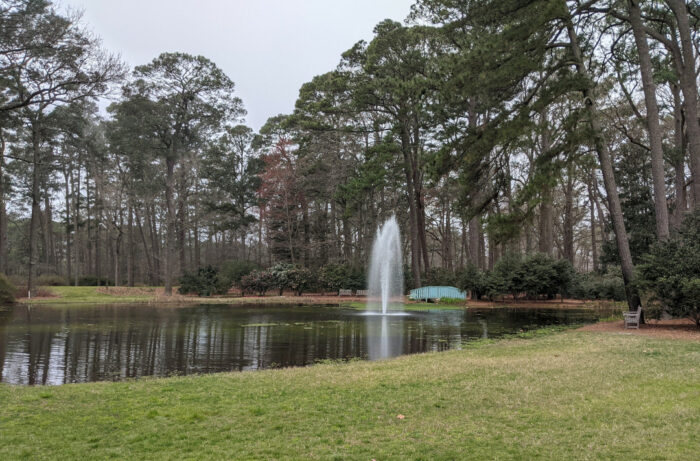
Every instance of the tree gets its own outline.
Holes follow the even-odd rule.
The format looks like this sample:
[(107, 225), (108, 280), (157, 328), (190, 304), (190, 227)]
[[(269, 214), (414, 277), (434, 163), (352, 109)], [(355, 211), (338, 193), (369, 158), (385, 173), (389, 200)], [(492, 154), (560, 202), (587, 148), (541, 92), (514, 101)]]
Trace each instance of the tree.
[(124, 68), (118, 58), (104, 52), (96, 40), (84, 31), (79, 15), (67, 16), (59, 14), (48, 0), (4, 0), (0, 6), (0, 82), (3, 90), (0, 94), (0, 115), (31, 106), (44, 106), (42, 110), (51, 105), (60, 102), (65, 103), (104, 93), (106, 84), (115, 80), (123, 74)]
[(241, 100), (233, 95), (234, 83), (212, 62), (201, 56), (194, 56), (183, 53), (163, 53), (149, 64), (135, 68), (133, 80), (123, 89), (125, 111), (140, 114), (139, 118), (143, 123), (144, 137), (158, 140), (157, 155), (162, 161), (165, 174), (166, 235), (164, 275), (166, 295), (171, 295), (174, 266), (176, 215), (176, 198), (183, 202), (186, 198), (181, 194), (175, 198), (175, 171), (184, 155), (199, 147), (208, 134), (221, 131), (223, 127), (236, 121), (245, 113)]
[(45, 140), (45, 119), (56, 106), (99, 96), (108, 90), (108, 84), (121, 78), (124, 70), (118, 59), (105, 53), (96, 40), (80, 29), (79, 17), (65, 17), (56, 13), (48, 1), (14, 1), (4, 5), (7, 22), (3, 20), (0, 34), (3, 38), (0, 53), (2, 64), (0, 79), (4, 90), (0, 99), (0, 113), (21, 110), (20, 116), (30, 127), (30, 155), (27, 159), (31, 166), (31, 214), (29, 234), (28, 292), (34, 290), (34, 277), (37, 254), (37, 241), (41, 194), (41, 180), (48, 170), (47, 166), (52, 160), (42, 151)]
[(244, 244), (247, 228), (257, 220), (251, 213), (251, 209), (258, 205), (258, 190), (261, 184), (260, 174), (263, 166), (263, 160), (257, 157), (253, 157), (251, 146), (253, 138), (253, 131), (248, 127), (240, 125), (233, 127), (228, 127), (222, 135), (208, 147), (206, 154), (203, 160), (202, 175), (203, 179), (207, 180), (209, 193), (204, 202), (208, 209), (213, 212), (218, 230), (228, 230), (241, 233), (241, 238)]
[(642, 286), (651, 291), (654, 300), (658, 302), (664, 310), (674, 316), (691, 318), (700, 329), (700, 211), (697, 210), (687, 216), (679, 230), (678, 235), (667, 241), (662, 241), (655, 245), (639, 267)]
[[(516, 1), (510, 2), (483, 0), (457, 5), (439, 0), (419, 1), (418, 10), (436, 22), (447, 22), (446, 33), (462, 34), (465, 29), (475, 31), (480, 39), (459, 48), (467, 56), (462, 60), (481, 63), (476, 75), (486, 75), (487, 89), (501, 86), (509, 90), (492, 93), (498, 98), (490, 102), (491, 109), (498, 114), (492, 123), (472, 135), (482, 144), (484, 138), (491, 140), (488, 151), (519, 136), (527, 125), (530, 114), (564, 96), (578, 93), (582, 96), (580, 108), (587, 118), (587, 132), (598, 158), (606, 192), (624, 278), (627, 289), (630, 308), (635, 310), (639, 303), (639, 298), (634, 288), (634, 270), (614, 174), (611, 154), (601, 125), (594, 77), (588, 67), (589, 57), (584, 55), (580, 37), (576, 30), (576, 20), (582, 28), (589, 25), (581, 18), (582, 11), (562, 1), (554, 2), (537, 1), (524, 5)], [(488, 59), (482, 59), (486, 52)]]
[(427, 50), (429, 49), (431, 36), (419, 27), (407, 28), (394, 21), (386, 20), (375, 27), (375, 38), (368, 44), (360, 41), (351, 49), (344, 53), (341, 68), (353, 73), (352, 87), (356, 105), (383, 118), (392, 126), (402, 155), (409, 212), (409, 230), (413, 279), (416, 287), (420, 286), (421, 266), (425, 272), (430, 267), (426, 235), (425, 204), (423, 186), (424, 164), (424, 131), (427, 119), (428, 101), (427, 93), (430, 89), (430, 69)]

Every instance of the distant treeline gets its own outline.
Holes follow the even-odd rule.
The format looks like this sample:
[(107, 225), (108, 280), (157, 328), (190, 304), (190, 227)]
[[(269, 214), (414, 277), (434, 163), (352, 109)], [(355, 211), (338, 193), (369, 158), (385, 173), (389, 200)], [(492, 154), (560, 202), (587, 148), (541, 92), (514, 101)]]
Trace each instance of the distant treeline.
[[(287, 263), (315, 274), (334, 263), (363, 271), (377, 225), (395, 213), (401, 226), (409, 284), (418, 287), (439, 272), (453, 278), (472, 270), (474, 284), (509, 262), (543, 256), (567, 261), (577, 272), (619, 273), (631, 308), (639, 304), (634, 268), (656, 243), (673, 237), (685, 215), (700, 204), (700, 132), (697, 81), (700, 10), (697, 1), (614, 1), (418, 0), (404, 24), (386, 20), (377, 25), (371, 41), (360, 41), (340, 57), (339, 66), (303, 85), (293, 113), (272, 117), (258, 133), (243, 125), (245, 110), (230, 77), (206, 57), (167, 52), (130, 71), (87, 33), (79, 16), (64, 13), (48, 0), (0, 0), (0, 270), (34, 288), (38, 276), (57, 275), (78, 284), (87, 277), (120, 285), (164, 284), (169, 294), (181, 275), (234, 260), (263, 268)], [(111, 90), (117, 97), (102, 117), (95, 102)]]

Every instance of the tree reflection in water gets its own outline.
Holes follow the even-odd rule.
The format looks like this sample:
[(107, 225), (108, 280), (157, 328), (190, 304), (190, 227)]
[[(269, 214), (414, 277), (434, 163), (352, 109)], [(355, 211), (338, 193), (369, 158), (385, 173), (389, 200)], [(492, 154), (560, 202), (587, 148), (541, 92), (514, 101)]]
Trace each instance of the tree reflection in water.
[(197, 306), (181, 308), (144, 306), (17, 306), (0, 310), (0, 381), (18, 384), (57, 384), (154, 376), (248, 370), (307, 365), (326, 359), (366, 358), (373, 360), (411, 353), (459, 348), (463, 342), (488, 335), (493, 337), (540, 325), (593, 321), (596, 315), (586, 311), (522, 310), (499, 309), (416, 312), (406, 316), (360, 316), (357, 311), (330, 307), (246, 306)]

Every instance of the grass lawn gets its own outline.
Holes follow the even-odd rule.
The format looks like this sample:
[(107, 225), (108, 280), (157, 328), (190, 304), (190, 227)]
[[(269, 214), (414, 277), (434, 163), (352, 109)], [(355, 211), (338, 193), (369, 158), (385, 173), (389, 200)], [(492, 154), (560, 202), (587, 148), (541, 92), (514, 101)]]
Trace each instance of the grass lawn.
[(550, 335), (483, 343), (458, 351), (402, 357), (387, 361), (324, 364), (306, 368), (50, 387), (14, 387), (0, 384), (0, 459), (126, 459), (426, 459), (696, 459), (700, 449), (700, 345), (696, 342), (652, 339), (647, 337), (569, 331)]
[[(53, 303), (104, 303), (121, 302), (125, 303), (138, 302), (147, 302), (156, 299), (156, 290), (162, 291), (162, 288), (152, 287), (146, 287), (142, 288), (136, 293), (125, 295), (120, 293), (114, 288), (100, 288), (108, 292), (98, 291), (98, 287), (90, 286), (55, 286), (42, 288), (58, 297), (56, 298), (41, 298), (29, 300), (24, 298), (21, 302), (31, 302), (32, 304)], [(109, 290), (114, 290), (113, 294), (108, 293)]]
[[(67, 286), (42, 287), (42, 289), (54, 295), (50, 297), (34, 298), (30, 300), (26, 298), (19, 299), (19, 303), (44, 304), (106, 304), (147, 303), (180, 304), (232, 304), (247, 303), (274, 304), (297, 304), (306, 302), (313, 303), (316, 298), (286, 296), (248, 297), (207, 297), (185, 296), (177, 294), (177, 287), (173, 291), (173, 296), (164, 296), (164, 287), (139, 287), (133, 288), (123, 287)], [(318, 302), (327, 303), (327, 298), (318, 298)]]

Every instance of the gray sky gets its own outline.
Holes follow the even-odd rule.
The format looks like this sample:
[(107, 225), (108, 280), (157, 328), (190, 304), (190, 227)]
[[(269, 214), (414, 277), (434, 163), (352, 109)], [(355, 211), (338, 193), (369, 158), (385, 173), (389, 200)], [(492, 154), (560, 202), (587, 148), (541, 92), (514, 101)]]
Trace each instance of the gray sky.
[(164, 51), (178, 51), (204, 55), (223, 69), (235, 83), (237, 96), (242, 98), (248, 112), (247, 124), (257, 130), (271, 116), (292, 111), (300, 86), (314, 77), (335, 68), (342, 53), (359, 40), (371, 38), (374, 25), (386, 18), (402, 21), (408, 14), (413, 0), (85, 0), (61, 0), (59, 4), (84, 11), (84, 19), (90, 29), (102, 38), (105, 48), (120, 55), (131, 66), (145, 64)]

